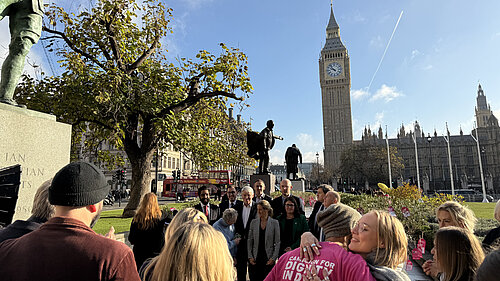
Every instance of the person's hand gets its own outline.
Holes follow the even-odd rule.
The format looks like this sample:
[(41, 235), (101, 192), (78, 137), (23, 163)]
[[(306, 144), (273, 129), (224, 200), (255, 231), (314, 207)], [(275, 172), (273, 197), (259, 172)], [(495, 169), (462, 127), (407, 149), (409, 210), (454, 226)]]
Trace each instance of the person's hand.
[(241, 240), (241, 238), (236, 238), (232, 241), (234, 241), (237, 246), (240, 242)]
[(284, 250), (284, 252), (287, 252), (292, 250), (291, 247), (286, 247)]
[(436, 277), (438, 276), (439, 270), (436, 265), (436, 263), (432, 260), (427, 260), (422, 266), (422, 268), (425, 274), (429, 276)]
[(274, 265), (275, 263), (276, 262), (272, 259), (269, 259), (267, 263), (265, 264), (268, 265)]
[(311, 267), (310, 271), (306, 266), (305, 273), (302, 277), (302, 280), (315, 281), (330, 281), (329, 277), (328, 276), (328, 272), (324, 267), (322, 271), (323, 278), (321, 280), (316, 271), (316, 266), (311, 266)]
[(303, 258), (307, 261), (309, 261), (313, 259), (315, 254), (316, 255), (320, 256), (320, 251), (321, 245), (319, 245), (319, 242), (314, 235), (310, 232), (306, 232), (301, 235), (300, 250), (300, 256), (301, 260)]
[(251, 258), (250, 257), (249, 262), (251, 265), (256, 265), (255, 259)]
[(108, 232), (108, 234), (107, 232), (104, 236), (107, 238), (111, 239), (116, 240), (115, 231), (114, 227), (112, 226), (111, 226)]

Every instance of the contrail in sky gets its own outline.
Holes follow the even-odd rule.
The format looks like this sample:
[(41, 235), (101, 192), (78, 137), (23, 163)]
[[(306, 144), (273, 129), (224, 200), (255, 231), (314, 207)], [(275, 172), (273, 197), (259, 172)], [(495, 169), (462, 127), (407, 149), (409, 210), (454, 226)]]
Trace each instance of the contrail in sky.
[(377, 68), (375, 72), (372, 77), (372, 78), (368, 86), (367, 93), (369, 93), (370, 88), (376, 75), (378, 72), (381, 65), (383, 61), (387, 51), (389, 47), (393, 37), (395, 33), (399, 23), (403, 14), (403, 11), (401, 11), (401, 12), (394, 28), (390, 38), (387, 44), (383, 54), (381, 58)]

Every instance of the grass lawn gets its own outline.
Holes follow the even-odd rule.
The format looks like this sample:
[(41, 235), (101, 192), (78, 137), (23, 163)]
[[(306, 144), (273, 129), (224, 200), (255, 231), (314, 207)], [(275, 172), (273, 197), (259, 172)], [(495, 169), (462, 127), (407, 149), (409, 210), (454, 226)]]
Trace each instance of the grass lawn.
[[(122, 218), (121, 215), (124, 209), (116, 209), (118, 210), (102, 211), (100, 218), (96, 224), (93, 229), (96, 232), (100, 234), (104, 234), (108, 232), (112, 225), (115, 229), (115, 233), (126, 232), (124, 231), (129, 231), (132, 218)], [(184, 203), (169, 203), (165, 205), (159, 206), (162, 208), (169, 208), (167, 209), (174, 208), (180, 210), (192, 205), (193, 205), (192, 201)]]
[(465, 205), (469, 207), (475, 214), (477, 218), (495, 219), (494, 218), (494, 211), (496, 202), (492, 203), (471, 202), (466, 202)]

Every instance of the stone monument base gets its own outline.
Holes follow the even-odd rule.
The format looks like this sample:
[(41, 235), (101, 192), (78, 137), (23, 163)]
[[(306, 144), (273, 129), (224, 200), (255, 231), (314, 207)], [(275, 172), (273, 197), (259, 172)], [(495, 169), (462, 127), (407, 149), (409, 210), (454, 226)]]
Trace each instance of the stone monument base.
[(270, 174), (264, 175), (255, 174), (250, 176), (250, 184), (253, 189), (253, 187), (255, 182), (259, 180), (259, 179), (264, 181), (266, 188), (264, 192), (265, 194), (270, 195), (270, 193), (274, 192), (275, 190), (275, 184), (276, 178), (274, 174)]
[(0, 168), (11, 166), (17, 164), (21, 165), (21, 180), (18, 198), (13, 220), (21, 219), (23, 220), (31, 217), (31, 210), (35, 193), (39, 186), (45, 181), (53, 177), (57, 171), (70, 162), (71, 136), (71, 125), (60, 123), (56, 121), (56, 116), (0, 103)]
[(301, 178), (300, 179), (292, 180), (291, 179), (292, 186), (292, 190), (295, 191), (305, 192), (305, 180)]

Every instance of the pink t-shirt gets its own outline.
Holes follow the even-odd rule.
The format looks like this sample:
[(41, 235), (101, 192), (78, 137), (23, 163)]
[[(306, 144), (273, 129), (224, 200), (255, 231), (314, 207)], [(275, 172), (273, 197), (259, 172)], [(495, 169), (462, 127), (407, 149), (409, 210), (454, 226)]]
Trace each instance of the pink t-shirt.
[(334, 281), (360, 281), (364, 280), (371, 281), (375, 281), (370, 272), (365, 260), (359, 255), (348, 252), (343, 248), (337, 244), (329, 242), (321, 242), (320, 244), (322, 247), (320, 256), (316, 256), (314, 260), (307, 262), (300, 259), (299, 255), (300, 248), (291, 251), (286, 253), (279, 258), (277, 263), (273, 268), (264, 281), (286, 280), (289, 281), (301, 281), (306, 267), (315, 266), (319, 276), (323, 280), (323, 268), (328, 271), (329, 280)]

